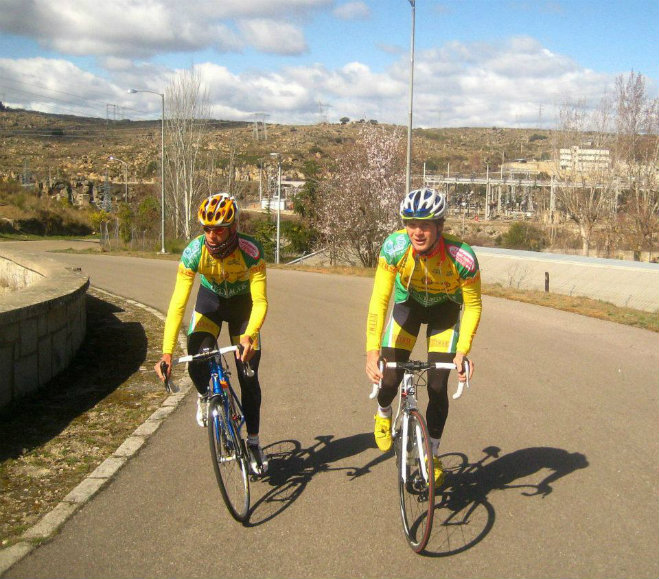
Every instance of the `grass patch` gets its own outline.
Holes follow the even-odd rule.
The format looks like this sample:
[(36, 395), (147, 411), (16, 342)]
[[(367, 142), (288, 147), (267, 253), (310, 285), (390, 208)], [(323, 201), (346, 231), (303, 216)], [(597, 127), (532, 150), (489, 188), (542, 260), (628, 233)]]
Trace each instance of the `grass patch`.
[(482, 291), (486, 295), (549, 307), (626, 325), (637, 327), (659, 333), (659, 311), (647, 312), (630, 308), (616, 306), (608, 302), (579, 296), (567, 296), (560, 294), (528, 290), (522, 290), (503, 286), (499, 284), (485, 284)]

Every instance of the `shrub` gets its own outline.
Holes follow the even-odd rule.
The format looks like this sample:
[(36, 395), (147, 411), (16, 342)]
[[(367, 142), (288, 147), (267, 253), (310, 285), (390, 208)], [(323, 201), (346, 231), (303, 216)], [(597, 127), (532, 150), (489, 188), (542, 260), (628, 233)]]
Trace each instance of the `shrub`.
[(508, 231), (496, 239), (497, 245), (511, 249), (518, 249), (534, 251), (540, 251), (547, 246), (547, 241), (544, 234), (540, 228), (532, 223), (524, 222), (515, 222), (510, 227)]

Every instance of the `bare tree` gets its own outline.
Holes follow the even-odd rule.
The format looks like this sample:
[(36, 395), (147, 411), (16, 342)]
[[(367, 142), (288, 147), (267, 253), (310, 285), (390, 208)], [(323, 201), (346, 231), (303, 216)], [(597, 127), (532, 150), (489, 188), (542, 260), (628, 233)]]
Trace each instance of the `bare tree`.
[(637, 249), (645, 249), (652, 252), (654, 236), (659, 232), (659, 189), (657, 179), (657, 163), (659, 159), (658, 118), (658, 101), (648, 97), (643, 76), (632, 71), (626, 79), (622, 74), (616, 78), (615, 91), (616, 113), (616, 145), (615, 149), (619, 173), (623, 175), (626, 182), (625, 190), (624, 207), (629, 224), (629, 230), (633, 237), (632, 244)]
[(210, 110), (207, 92), (203, 90), (199, 74), (193, 70), (187, 70), (176, 76), (166, 91), (166, 99), (168, 103), (167, 126), (168, 143), (167, 164), (169, 197), (173, 208), (173, 217), (177, 237), (181, 234), (188, 240), (192, 235), (192, 225), (194, 221), (194, 209), (205, 193), (203, 180), (199, 175), (204, 138), (207, 133), (207, 124)]
[(615, 207), (617, 187), (608, 153), (610, 144), (610, 132), (608, 128), (610, 121), (610, 101), (605, 97), (596, 111), (588, 111), (583, 102), (565, 103), (559, 112), (560, 124), (559, 130), (555, 134), (555, 151), (556, 197), (566, 214), (578, 227), (582, 243), (582, 251), (585, 256), (589, 254), (594, 227), (612, 215)]
[(318, 197), (317, 228), (321, 236), (323, 244), (328, 245), (333, 257), (347, 253), (358, 258), (362, 265), (372, 267), (376, 265), (380, 247), (387, 235), (400, 225), (398, 209), (404, 187), (404, 158), (400, 130), (367, 123), (361, 130), (355, 146), (349, 149), (346, 155), (339, 159), (333, 177), (323, 183), (320, 188)]

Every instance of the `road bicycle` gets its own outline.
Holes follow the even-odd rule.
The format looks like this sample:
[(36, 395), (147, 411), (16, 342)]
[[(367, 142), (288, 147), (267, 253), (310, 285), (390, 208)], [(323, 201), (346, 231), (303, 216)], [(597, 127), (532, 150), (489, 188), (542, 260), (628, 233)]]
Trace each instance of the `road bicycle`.
[[(386, 368), (405, 371), (399, 386), (399, 398), (398, 409), (392, 424), (392, 436), (398, 474), (398, 483), (403, 530), (410, 547), (418, 554), (426, 547), (431, 533), (435, 506), (435, 483), (431, 444), (425, 419), (418, 410), (417, 389), (428, 384), (426, 373), (429, 369), (456, 369), (456, 364), (445, 362), (433, 363), (412, 360), (405, 362), (380, 362), (381, 373)], [(452, 399), (457, 399), (462, 395), (465, 387), (469, 388), (469, 362), (465, 359), (464, 369), (467, 376), (466, 382), (460, 382)], [(375, 398), (381, 386), (381, 382), (374, 384), (370, 399)]]
[[(199, 354), (183, 356), (172, 361), (172, 365), (208, 360), (211, 375), (205, 420), (208, 427), (209, 441), (215, 474), (224, 501), (233, 518), (241, 522), (246, 521), (250, 511), (249, 460), (247, 445), (242, 431), (245, 424), (244, 414), (239, 400), (230, 382), (230, 372), (224, 354), (240, 351), (240, 346), (235, 345), (216, 349), (204, 349)], [(249, 376), (253, 375), (253, 371), (246, 363), (244, 372)], [(258, 465), (259, 474), (263, 474), (262, 465)], [(167, 379), (164, 385), (169, 388)]]

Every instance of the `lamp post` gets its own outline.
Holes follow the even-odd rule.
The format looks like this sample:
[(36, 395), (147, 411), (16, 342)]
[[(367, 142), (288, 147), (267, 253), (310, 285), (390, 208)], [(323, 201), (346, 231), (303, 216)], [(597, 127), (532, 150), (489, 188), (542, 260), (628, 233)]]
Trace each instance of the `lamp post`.
[(124, 173), (125, 195), (125, 201), (127, 204), (128, 200), (128, 196), (127, 175), (127, 169), (128, 163), (114, 156), (109, 156), (109, 160), (113, 161), (117, 161), (123, 164), (124, 168)]
[(272, 153), (270, 154), (273, 158), (277, 158), (278, 164), (278, 177), (277, 200), (276, 235), (276, 244), (275, 263), (278, 264), (280, 263), (280, 221), (281, 199), (281, 155), (278, 153)]
[(411, 168), (412, 146), (412, 130), (413, 108), (413, 90), (414, 68), (414, 55), (415, 33), (415, 0), (408, 0), (411, 6), (411, 36), (410, 59), (409, 101), (409, 119), (408, 124), (407, 147), (406, 180), (406, 194), (411, 190)]
[(164, 172), (164, 126), (165, 104), (165, 97), (164, 93), (160, 93), (144, 89), (129, 89), (129, 93), (133, 94), (138, 93), (149, 93), (157, 95), (161, 97), (161, 253), (166, 254), (165, 243), (165, 195)]

